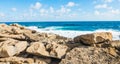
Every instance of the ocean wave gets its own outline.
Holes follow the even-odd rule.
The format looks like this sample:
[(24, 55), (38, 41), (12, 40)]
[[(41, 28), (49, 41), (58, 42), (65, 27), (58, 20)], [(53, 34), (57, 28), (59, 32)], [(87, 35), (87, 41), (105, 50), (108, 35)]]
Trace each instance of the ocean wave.
[(111, 32), (113, 36), (113, 40), (120, 40), (120, 31), (119, 30), (109, 29), (99, 29), (92, 31), (87, 30), (89, 31), (82, 31), (78, 30), (80, 31), (70, 30), (63, 30), (60, 28), (64, 28), (60, 26), (56, 27), (55, 26), (43, 28), (39, 28), (34, 26), (31, 26), (26, 28), (30, 29), (35, 30), (39, 32), (51, 33), (58, 34), (65, 37), (72, 38), (77, 37), (75, 36), (86, 34), (98, 32)]
[(39, 26), (40, 27), (34, 26), (30, 26), (26, 28), (30, 29), (39, 30), (37, 29), (45, 31), (55, 30), (59, 30), (65, 27), (59, 26), (55, 26), (45, 27), (43, 28)]

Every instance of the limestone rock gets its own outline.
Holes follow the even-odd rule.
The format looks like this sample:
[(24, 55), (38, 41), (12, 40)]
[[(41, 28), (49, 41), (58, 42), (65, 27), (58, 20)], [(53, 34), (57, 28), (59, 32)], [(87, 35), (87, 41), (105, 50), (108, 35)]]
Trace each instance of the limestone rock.
[(29, 53), (36, 55), (43, 56), (49, 56), (49, 54), (46, 50), (44, 44), (40, 42), (35, 42), (33, 43), (32, 43), (30, 47), (28, 47), (26, 51)]
[(17, 54), (18, 54), (23, 51), (27, 48), (28, 44), (26, 41), (21, 41), (15, 44), (15, 48), (17, 49)]
[[(67, 46), (54, 43), (50, 43), (44, 44), (41, 42), (33, 42), (30, 47), (27, 48), (27, 52), (35, 55), (44, 56), (56, 58), (60, 58), (59, 59), (63, 57), (66, 53), (68, 49), (68, 47)], [(61, 52), (62, 52), (62, 53), (61, 54)]]
[(0, 58), (0, 63), (7, 64), (50, 64), (45, 61), (47, 59), (42, 59), (38, 58), (40, 59), (28, 58), (16, 57), (9, 57), (5, 58)]
[(0, 57), (10, 57), (16, 54), (16, 48), (13, 46), (9, 46), (5, 45), (1, 47), (0, 48)]
[(63, 60), (58, 64), (119, 64), (120, 63), (120, 59), (119, 61), (120, 57), (119, 56), (115, 57), (110, 54), (110, 52), (111, 54), (113, 50), (111, 50), (107, 48), (101, 48), (87, 47), (77, 47), (79, 48), (75, 48), (71, 50), (71, 51), (67, 53), (65, 59), (61, 59)]
[(95, 33), (82, 35), (75, 37), (74, 40), (76, 42), (82, 42), (84, 44), (91, 45), (97, 43), (99, 43), (107, 41), (111, 41), (112, 39), (112, 34), (109, 32), (98, 32), (100, 33)]
[[(61, 59), (66, 53), (68, 49), (68, 47), (67, 46), (54, 43), (53, 43), (46, 45), (46, 48), (50, 54), (50, 57), (58, 58)], [(62, 52), (62, 53), (61, 54), (61, 52)]]
[(117, 48), (119, 51), (120, 49), (120, 40), (113, 40), (115, 41), (111, 41), (109, 42), (111, 46)]
[(10, 26), (14, 26), (20, 28), (21, 29), (25, 29), (25, 27), (20, 25), (16, 23), (12, 24), (10, 24)]
[(34, 34), (30, 31), (26, 31), (25, 33), (24, 31), (24, 35), (26, 39), (32, 42), (35, 42), (40, 40), (40, 36), (39, 38), (38, 34)]
[(26, 41), (22, 41), (12, 40), (9, 39), (9, 40), (1, 42), (0, 45), (0, 57), (10, 57), (20, 53), (21, 52), (25, 50), (28, 44)]
[(0, 33), (0, 37), (5, 38), (11, 38), (21, 40), (25, 40), (25, 36), (21, 35), (23, 34), (15, 35), (3, 34)]

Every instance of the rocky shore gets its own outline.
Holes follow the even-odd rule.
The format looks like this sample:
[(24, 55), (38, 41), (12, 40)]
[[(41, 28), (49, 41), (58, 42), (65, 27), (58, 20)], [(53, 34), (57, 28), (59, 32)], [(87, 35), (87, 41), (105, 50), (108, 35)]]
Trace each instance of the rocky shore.
[(5, 24), (0, 24), (0, 64), (120, 64), (120, 41), (118, 40), (112, 40), (112, 34), (109, 32), (103, 32), (95, 33), (80, 35), (77, 36), (73, 39), (64, 37), (56, 34), (48, 33), (40, 33), (34, 30), (27, 29), (26, 27), (16, 24), (7, 25)]

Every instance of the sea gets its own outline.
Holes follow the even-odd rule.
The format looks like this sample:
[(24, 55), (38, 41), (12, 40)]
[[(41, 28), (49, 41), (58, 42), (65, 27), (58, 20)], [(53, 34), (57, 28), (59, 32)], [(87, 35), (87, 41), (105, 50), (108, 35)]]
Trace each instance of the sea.
[(65, 37), (72, 38), (77, 37), (75, 36), (86, 34), (98, 32), (111, 32), (113, 36), (113, 40), (120, 40), (120, 21), (66, 21), (62, 22), (64, 21), (60, 22), (61, 21), (57, 22), (58, 21), (54, 22), (56, 21), (52, 22), (37, 22), (34, 21), (30, 22), (0, 22), (0, 23), (4, 23), (9, 25), (10, 24), (17, 23), (21, 25), (25, 26), (29, 29), (35, 30), (42, 33), (43, 32), (48, 33), (52, 33), (60, 35)]

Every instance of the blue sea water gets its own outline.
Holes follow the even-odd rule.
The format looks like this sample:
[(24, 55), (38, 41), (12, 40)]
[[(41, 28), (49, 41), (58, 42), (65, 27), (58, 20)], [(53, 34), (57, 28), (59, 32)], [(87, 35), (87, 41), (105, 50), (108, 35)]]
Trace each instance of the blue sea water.
[(59, 28), (56, 30), (68, 30), (83, 31), (92, 31), (100, 29), (109, 29), (120, 30), (120, 22), (118, 21), (113, 21), (109, 22), (107, 21), (103, 22), (97, 21), (99, 22), (88, 22), (84, 21), (86, 22), (6, 22), (6, 24), (18, 23), (19, 24), (26, 26), (35, 26), (39, 28), (46, 28), (50, 27)]
[(10, 24), (17, 23), (27, 27), (30, 29), (33, 29), (38, 31), (41, 32), (53, 33), (68, 37), (71, 37), (72, 38), (78, 35), (90, 33), (97, 32), (111, 32), (113, 35), (113, 39), (120, 39), (119, 36), (120, 38), (120, 22), (118, 21), (95, 21), (97, 22), (93, 21), (95, 22), (90, 21), (76, 22), (72, 21), (74, 22), (70, 21), (71, 22), (66, 21), (68, 22), (5, 22), (6, 24)]

